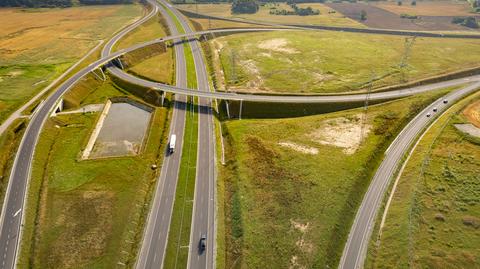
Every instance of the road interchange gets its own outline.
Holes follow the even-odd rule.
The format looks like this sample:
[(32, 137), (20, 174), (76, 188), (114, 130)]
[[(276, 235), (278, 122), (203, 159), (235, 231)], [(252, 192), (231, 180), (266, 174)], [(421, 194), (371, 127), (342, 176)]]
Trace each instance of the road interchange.
[[(32, 160), (40, 132), (53, 107), (70, 88), (84, 76), (105, 64), (124, 54), (143, 47), (160, 42), (173, 41), (177, 43), (180, 39), (215, 33), (228, 33), (252, 31), (276, 31), (285, 29), (270, 29), (260, 28), (258, 29), (240, 29), (214, 30), (176, 35), (175, 33), (170, 37), (147, 42), (108, 55), (102, 55), (101, 59), (83, 69), (68, 79), (51, 95), (46, 100), (33, 116), (26, 130), (14, 162), (2, 212), (0, 232), (0, 250), (1, 268), (14, 268), (21, 235), (21, 226), (24, 216), (23, 211), (30, 174)], [(356, 102), (365, 100), (364, 94), (332, 96), (289, 96), (267, 95), (253, 95), (229, 93), (215, 93), (208, 91), (208, 81), (200, 87), (203, 91), (187, 89), (185, 83), (177, 83), (177, 87), (150, 82), (142, 82), (123, 72), (123, 76), (110, 71), (114, 74), (130, 82), (164, 91), (168, 91), (182, 95), (189, 95), (207, 98), (261, 102), (321, 103), (338, 102)], [(402, 90), (370, 94), (370, 100), (378, 100), (398, 98), (414, 94), (480, 80), (480, 76), (471, 76), (471, 77)], [(358, 247), (347, 243), (345, 252), (348, 258), (342, 258), (341, 268), (356, 268), (361, 262), (358, 257), (364, 256), (363, 245)], [(459, 99), (463, 96), (476, 90), (480, 86), (476, 83), (471, 86), (455, 92), (449, 95), (450, 104)], [(407, 136), (413, 140), (424, 125), (430, 122), (418, 121), (419, 126), (412, 122), (406, 128), (414, 124), (416, 131), (412, 137), (410, 132), (403, 132), (399, 136)], [(360, 223), (358, 230), (371, 232), (371, 222)], [(207, 110), (200, 114), (207, 115), (204, 122), (208, 122), (211, 117), (211, 112)], [(354, 240), (356, 232), (355, 223), (348, 242)], [(184, 73), (182, 66), (177, 60), (177, 73)], [(209, 130), (213, 127), (206, 125), (204, 137), (210, 136)], [(376, 191), (380, 198), (375, 198), (373, 203), (381, 203), (381, 191)], [(397, 138), (390, 150), (397, 148), (401, 143), (396, 141), (402, 138)], [(398, 148), (394, 155), (403, 155), (403, 148)], [(195, 62), (196, 67), (205, 66), (200, 60)], [(369, 191), (376, 184), (377, 180), (373, 178)], [(359, 253), (350, 255), (350, 249), (356, 249)], [(183, 127), (179, 126), (170, 130), (183, 130)], [(108, 44), (112, 45), (116, 42), (114, 37)], [(178, 112), (185, 108), (175, 106)], [(386, 161), (393, 153), (389, 152), (386, 156)], [(128, 33), (121, 31), (116, 37)], [(175, 46), (177, 57), (182, 57), (176, 51), (179, 46)], [(359, 241), (364, 242), (364, 233)], [(361, 206), (357, 217), (366, 213), (360, 213)], [(132, 26), (131, 30), (141, 24), (136, 25)], [(211, 158), (207, 157), (208, 162), (212, 162)], [(180, 82), (185, 80), (177, 77)], [(208, 101), (202, 107), (209, 105)], [(191, 245), (196, 241), (191, 239)], [(356, 257), (353, 264), (353, 260), (352, 255)], [(416, 119), (420, 119), (423, 112)], [(179, 114), (176, 118), (183, 118)], [(365, 198), (369, 197), (368, 191)], [(197, 68), (197, 74), (201, 68)], [(163, 182), (160, 178), (159, 182)]]

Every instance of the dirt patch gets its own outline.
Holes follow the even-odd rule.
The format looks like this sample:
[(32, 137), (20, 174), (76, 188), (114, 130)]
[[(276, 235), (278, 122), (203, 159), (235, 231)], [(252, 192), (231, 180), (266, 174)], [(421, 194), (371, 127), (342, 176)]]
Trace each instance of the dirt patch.
[(291, 54), (298, 53), (298, 51), (292, 48), (288, 47), (289, 43), (287, 39), (281, 38), (276, 38), (274, 39), (266, 40), (259, 43), (258, 46), (259, 48), (276, 52)]
[(313, 147), (309, 147), (305, 146), (290, 142), (279, 142), (281, 143), (277, 143), (282, 146), (305, 154), (316, 155), (318, 154), (318, 149)]
[[(327, 5), (348, 17), (362, 23), (367, 26), (373, 28), (420, 31), (451, 30), (470, 30), (470, 29), (462, 26), (450, 23), (453, 17), (448, 13), (443, 16), (420, 16), (420, 18), (414, 20), (405, 18), (400, 18), (399, 14), (394, 13), (373, 5), (362, 3), (328, 3)], [(367, 19), (361, 22), (360, 15), (362, 11), (365, 11), (367, 15)]]
[(244, 70), (254, 77), (253, 79), (246, 83), (247, 88), (249, 88), (257, 90), (264, 85), (264, 81), (256, 64), (255, 61), (251, 60), (241, 60), (240, 63)]
[(357, 115), (351, 118), (342, 117), (325, 121), (321, 128), (314, 131), (311, 135), (315, 142), (325, 145), (330, 145), (342, 148), (344, 153), (348, 155), (354, 154), (361, 144), (363, 135), (367, 135), (370, 131), (372, 125), (365, 124), (363, 131), (362, 128), (362, 122), (361, 115)]
[(480, 100), (471, 104), (463, 111), (463, 115), (468, 119), (470, 123), (479, 128), (480, 128)]
[[(295, 242), (297, 243), (295, 243), (299, 250), (303, 253), (313, 253), (314, 249), (314, 248), (313, 244), (309, 242), (305, 239), (305, 235), (307, 232), (309, 228), (310, 224), (309, 222), (306, 223), (302, 223), (294, 221), (295, 220), (290, 220), (292, 226), (301, 233), (300, 239)], [(290, 265), (289, 268), (307, 268), (301, 264), (298, 257), (299, 256), (293, 255), (290, 261)]]
[(471, 124), (455, 124), (454, 126), (460, 131), (469, 135), (480, 138), (480, 128), (477, 127)]

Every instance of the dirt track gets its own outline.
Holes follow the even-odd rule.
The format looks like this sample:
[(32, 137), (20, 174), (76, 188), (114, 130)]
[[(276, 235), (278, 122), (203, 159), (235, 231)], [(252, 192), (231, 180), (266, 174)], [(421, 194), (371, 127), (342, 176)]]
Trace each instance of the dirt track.
[(418, 19), (414, 20), (406, 19), (402, 19), (399, 15), (369, 4), (359, 3), (327, 3), (326, 5), (334, 9), (348, 17), (355, 20), (360, 21), (360, 14), (363, 9), (367, 14), (367, 20), (362, 22), (364, 24), (369, 27), (376, 28), (402, 30), (425, 31), (447, 30), (451, 31), (458, 30), (471, 30), (471, 29), (451, 23), (453, 16), (422, 16)]
[(476, 101), (475, 103), (469, 105), (463, 112), (463, 113), (469, 121), (471, 123), (477, 127), (480, 128), (480, 101)]

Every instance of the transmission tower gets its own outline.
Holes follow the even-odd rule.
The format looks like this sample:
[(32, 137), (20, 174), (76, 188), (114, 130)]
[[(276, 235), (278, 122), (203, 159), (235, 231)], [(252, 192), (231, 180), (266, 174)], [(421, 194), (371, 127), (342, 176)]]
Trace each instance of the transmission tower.
[(237, 82), (236, 67), (235, 69), (236, 58), (235, 51), (233, 50), (231, 50), (230, 59), (231, 57), (231, 64), (232, 80), (234, 84)]
[(405, 83), (407, 81), (406, 74), (406, 69), (408, 66), (408, 61), (411, 54), (411, 51), (416, 39), (416, 35), (412, 37), (406, 37), (405, 39), (404, 46), (404, 50), (399, 66), (401, 78), (401, 83)]
[(365, 94), (364, 108), (363, 115), (361, 121), (361, 140), (362, 142), (365, 137), (366, 127), (367, 119), (367, 115), (369, 103), (371, 92), (373, 89), (373, 84), (376, 78), (375, 72), (373, 70), (371, 73), (371, 78), (369, 82), (369, 87), (368, 85), (366, 96)]

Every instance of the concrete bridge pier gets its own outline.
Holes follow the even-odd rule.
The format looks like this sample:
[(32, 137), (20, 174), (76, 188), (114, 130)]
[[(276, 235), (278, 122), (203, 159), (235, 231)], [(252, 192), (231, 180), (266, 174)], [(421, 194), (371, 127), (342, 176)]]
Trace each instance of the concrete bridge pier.
[(232, 118), (230, 116), (229, 105), (228, 100), (225, 100), (226, 107), (226, 111), (228, 119)]
[[(98, 68), (92, 71), (93, 74), (99, 79), (103, 81), (106, 81), (106, 76), (102, 68), (100, 68), (102, 67)], [(101, 77), (94, 71), (99, 70), (101, 71), (99, 72), (103, 75)]]
[(242, 111), (243, 105), (243, 100), (240, 100), (239, 116), (239, 120), (241, 120)]

